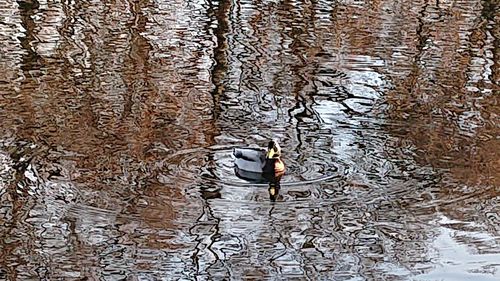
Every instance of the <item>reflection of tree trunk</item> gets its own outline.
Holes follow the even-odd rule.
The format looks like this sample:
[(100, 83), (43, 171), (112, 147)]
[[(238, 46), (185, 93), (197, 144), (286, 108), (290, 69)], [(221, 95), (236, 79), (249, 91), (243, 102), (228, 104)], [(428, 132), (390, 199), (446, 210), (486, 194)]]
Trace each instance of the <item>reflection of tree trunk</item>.
[(425, 13), (429, 2), (426, 2), (421, 9), (419, 13), (418, 22), (416, 33), (417, 38), (416, 51), (410, 73), (406, 82), (404, 86), (403, 84), (404, 89), (408, 96), (407, 97), (410, 101), (410, 103), (413, 103), (412, 95), (417, 91), (416, 86), (418, 84), (419, 76), (421, 73), (420, 66), (422, 62), (422, 58), (428, 37), (429, 37), (428, 31), (424, 21), (425, 17)]
[[(124, 64), (130, 68), (125, 73), (125, 78), (128, 82), (128, 86), (129, 90), (127, 94), (123, 117), (126, 118), (131, 113), (131, 109), (133, 105), (133, 97), (134, 93), (143, 89), (137, 88), (132, 85), (137, 78), (138, 73), (140, 76), (140, 80), (148, 80), (149, 67), (148, 63), (149, 57), (149, 52), (151, 51), (151, 47), (149, 43), (140, 33), (146, 30), (145, 26), (147, 21), (146, 17), (142, 14), (141, 10), (142, 6), (140, 2), (136, 3), (130, 2), (131, 11), (134, 17), (132, 26), (129, 26), (131, 35), (130, 42), (130, 50), (127, 62)], [(142, 85), (148, 89), (145, 90), (153, 90), (148, 81), (143, 81)]]
[(493, 56), (492, 76), (491, 78), (492, 82), (496, 84), (496, 86), (500, 86), (500, 25), (494, 23), (497, 23), (496, 19), (500, 17), (500, 3), (496, 0), (487, 0), (483, 2), (482, 16), (486, 22), (486, 29), (490, 31), (494, 39), (493, 45), (494, 49), (492, 50)]
[[(23, 56), (21, 68), (23, 70), (25, 78), (30, 79), (33, 75), (32, 70), (39, 69), (39, 55), (35, 52), (31, 46), (31, 44), (34, 40), (35, 21), (31, 17), (36, 14), (36, 10), (39, 8), (39, 4), (37, 0), (27, 0), (23, 1), (18, 1), (20, 16), (21, 14), (21, 23), (25, 31), (25, 36), (19, 37), (21, 45), (25, 52)], [(16, 102), (18, 104), (17, 111), (25, 113), (18, 115), (22, 117), (22, 128), (19, 133), (19, 138), (27, 138), (33, 136), (34, 129), (39, 127), (35, 125), (36, 121), (35, 115), (36, 116), (31, 95), (34, 87), (32, 83), (28, 83), (26, 81), (22, 84), (22, 88), (21, 92), (29, 94), (24, 94), (19, 97)], [(22, 89), (27, 88), (26, 91)]]
[[(217, 27), (213, 31), (217, 39), (217, 45), (214, 50), (214, 54), (215, 64), (212, 70), (212, 82), (216, 88), (212, 91), (214, 119), (217, 119), (219, 112), (219, 107), (220, 97), (224, 91), (224, 79), (226, 75), (228, 67), (227, 55), (226, 52), (228, 48), (226, 35), (229, 31), (229, 21), (228, 19), (231, 7), (231, 0), (220, 0), (216, 11), (214, 11), (217, 22)], [(209, 1), (210, 9), (211, 11), (213, 8), (213, 3)]]
[(31, 48), (31, 43), (34, 39), (33, 33), (35, 26), (32, 16), (36, 13), (34, 12), (39, 8), (39, 4), (37, 0), (22, 0), (17, 2), (19, 6), (22, 24), (26, 31), (24, 37), (20, 37), (21, 45), (25, 49), (27, 53), (23, 59), (23, 65), (21, 68), (25, 71), (31, 70), (38, 60), (39, 58), (38, 54)]
[[(133, 150), (137, 157), (142, 157), (144, 150), (142, 146), (150, 143), (149, 139), (153, 133), (152, 122), (154, 118), (154, 113), (151, 109), (151, 101), (157, 96), (157, 92), (149, 80), (149, 54), (151, 50), (151, 46), (147, 40), (140, 34), (146, 30), (146, 25), (147, 19), (144, 15), (141, 10), (143, 6), (148, 6), (148, 0), (136, 2), (130, 1), (131, 12), (134, 17), (129, 27), (130, 37), (130, 46), (128, 60), (123, 64), (127, 67), (123, 74), (127, 88), (124, 99), (125, 101), (122, 119), (125, 119), (132, 114), (132, 107), (142, 107), (138, 110), (145, 113), (136, 116), (140, 125), (137, 133), (129, 132), (124, 135), (129, 135), (136, 139), (132, 141), (133, 145)], [(145, 102), (134, 104), (139, 100)], [(126, 128), (136, 128), (136, 126), (130, 126)]]
[[(301, 127), (306, 124), (305, 119), (317, 117), (315, 110), (312, 108), (313, 100), (313, 95), (304, 95), (312, 89), (307, 86), (314, 88), (314, 84), (311, 82), (313, 78), (315, 69), (317, 68), (317, 63), (314, 59), (316, 51), (321, 48), (318, 43), (318, 39), (314, 19), (315, 14), (314, 3), (308, 3), (303, 6), (304, 10), (300, 17), (294, 18), (294, 13), (290, 13), (288, 21), (282, 21), (288, 25), (281, 26), (283, 30), (291, 30), (285, 33), (288, 37), (293, 38), (290, 46), (292, 54), (295, 56), (297, 63), (290, 67), (293, 77), (292, 92), (295, 99), (295, 105), (288, 110), (289, 122), (293, 123), (292, 118), (296, 119), (295, 128), (297, 145), (294, 151), (298, 152), (303, 144), (302, 136), (303, 134)], [(285, 1), (284, 4), (290, 11), (295, 10), (293, 1)], [(293, 27), (286, 26), (294, 23)]]

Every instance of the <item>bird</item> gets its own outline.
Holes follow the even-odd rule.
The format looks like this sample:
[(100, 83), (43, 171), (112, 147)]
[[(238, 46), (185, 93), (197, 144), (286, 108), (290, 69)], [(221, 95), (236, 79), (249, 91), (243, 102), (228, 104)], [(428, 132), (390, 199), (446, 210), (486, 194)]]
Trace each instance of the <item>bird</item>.
[(276, 140), (270, 140), (266, 149), (262, 148), (233, 148), (233, 155), (235, 159), (235, 171), (237, 176), (244, 179), (256, 182), (270, 182), (284, 174), (285, 170), (285, 166), (281, 158), (281, 148)]

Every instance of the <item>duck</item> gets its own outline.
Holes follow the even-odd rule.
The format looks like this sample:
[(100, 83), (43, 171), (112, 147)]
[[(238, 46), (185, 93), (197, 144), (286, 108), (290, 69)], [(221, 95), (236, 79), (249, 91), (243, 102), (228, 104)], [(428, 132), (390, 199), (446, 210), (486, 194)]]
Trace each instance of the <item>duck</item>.
[(270, 140), (266, 149), (262, 148), (233, 148), (233, 155), (235, 159), (235, 171), (237, 176), (244, 179), (256, 182), (268, 182), (273, 181), (274, 178), (281, 177), (285, 171), (285, 166), (281, 158), (281, 148), (276, 140)]

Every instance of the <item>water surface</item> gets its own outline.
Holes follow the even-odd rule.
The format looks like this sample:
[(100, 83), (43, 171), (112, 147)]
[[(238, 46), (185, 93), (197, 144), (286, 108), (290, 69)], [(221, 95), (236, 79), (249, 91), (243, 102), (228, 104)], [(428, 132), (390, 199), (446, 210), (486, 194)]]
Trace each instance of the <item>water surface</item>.
[[(499, 68), (500, 9), (495, 1), (205, 1), (79, 1), (5, 0), (0, 6), (0, 279), (205, 280), (231, 279), (362, 280), (499, 280), (500, 273)], [(232, 147), (263, 145), (271, 138), (279, 138), (287, 168), (276, 201), (271, 200), (267, 185), (251, 184), (235, 176), (231, 154)]]

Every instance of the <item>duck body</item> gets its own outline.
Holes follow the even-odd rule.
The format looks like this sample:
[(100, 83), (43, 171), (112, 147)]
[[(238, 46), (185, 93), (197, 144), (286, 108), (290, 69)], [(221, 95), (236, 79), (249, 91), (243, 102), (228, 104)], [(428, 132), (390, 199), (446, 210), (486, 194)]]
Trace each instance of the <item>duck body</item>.
[(262, 173), (266, 167), (266, 150), (259, 148), (233, 148), (233, 155), (235, 158), (235, 166), (239, 169), (247, 172)]
[(270, 141), (267, 149), (261, 148), (233, 148), (233, 155), (235, 159), (235, 171), (237, 176), (244, 179), (253, 181), (266, 182), (273, 181), (271, 179), (283, 174), (285, 169), (284, 165), (280, 158), (281, 153), (281, 149), (276, 141)]

